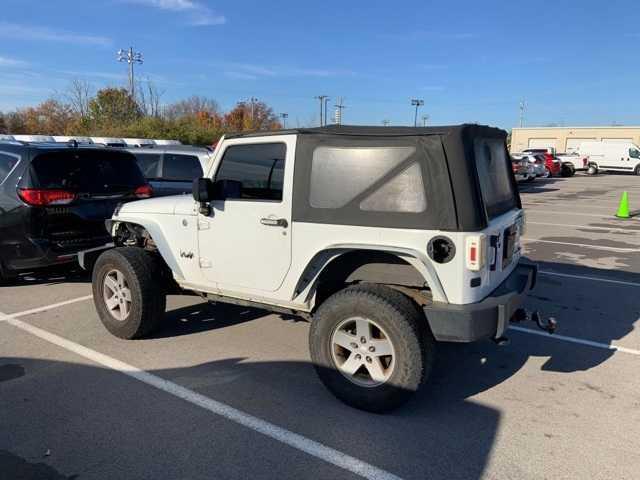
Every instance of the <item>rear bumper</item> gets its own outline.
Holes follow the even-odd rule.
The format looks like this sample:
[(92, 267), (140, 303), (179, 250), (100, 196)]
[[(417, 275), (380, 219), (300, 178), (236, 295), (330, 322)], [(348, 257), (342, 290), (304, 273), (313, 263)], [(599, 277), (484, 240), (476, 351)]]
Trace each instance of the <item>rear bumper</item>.
[(515, 311), (521, 306), (528, 291), (534, 288), (537, 276), (537, 266), (533, 264), (520, 263), (498, 288), (482, 301), (476, 303), (463, 305), (434, 303), (423, 308), (433, 334), (438, 341), (461, 342), (470, 342), (487, 338), (498, 338), (504, 333)]
[(59, 244), (46, 239), (25, 238), (21, 244), (14, 246), (12, 253), (5, 262), (8, 269), (15, 272), (20, 272), (33, 270), (78, 262), (78, 253), (91, 247), (103, 245), (111, 238), (106, 235), (103, 239), (97, 238), (91, 238), (78, 240), (76, 245), (70, 245), (60, 246)]

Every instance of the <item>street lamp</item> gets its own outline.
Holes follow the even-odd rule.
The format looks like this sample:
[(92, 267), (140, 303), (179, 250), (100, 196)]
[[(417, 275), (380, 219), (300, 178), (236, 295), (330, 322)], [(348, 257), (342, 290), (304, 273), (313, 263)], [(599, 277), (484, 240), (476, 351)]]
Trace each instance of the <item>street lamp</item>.
[(143, 64), (143, 58), (142, 53), (134, 51), (132, 47), (128, 47), (130, 48), (126, 51), (122, 49), (118, 50), (117, 55), (117, 60), (120, 62), (127, 62), (129, 66), (129, 90), (131, 98), (135, 98), (134, 93), (134, 63)]
[(288, 117), (288, 113), (280, 113), (280, 117), (282, 118), (283, 129), (286, 129), (286, 120)]
[(414, 127), (417, 127), (417, 125), (418, 111), (419, 107), (424, 105), (424, 100), (420, 99), (412, 99), (411, 101), (411, 105), (416, 107), (415, 108), (414, 125)]
[(422, 116), (423, 123), (423, 127), (426, 127), (428, 119), (429, 121), (430, 116), (427, 114), (426, 114)]

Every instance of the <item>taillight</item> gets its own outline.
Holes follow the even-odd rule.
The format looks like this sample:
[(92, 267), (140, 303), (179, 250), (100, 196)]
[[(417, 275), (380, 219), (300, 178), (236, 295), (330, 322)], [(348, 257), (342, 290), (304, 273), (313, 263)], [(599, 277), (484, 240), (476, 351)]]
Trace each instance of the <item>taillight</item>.
[(147, 184), (137, 187), (134, 193), (136, 197), (141, 199), (148, 198), (152, 197), (153, 193), (153, 189), (151, 185)]
[(586, 168), (587, 164), (588, 161), (586, 157), (582, 159), (583, 165), (584, 166), (585, 166)]
[(57, 189), (42, 189), (20, 188), (18, 192), (19, 197), (26, 203), (33, 206), (66, 205), (74, 201), (78, 197), (75, 193), (67, 190)]
[(466, 237), (466, 268), (472, 271), (479, 271), (485, 266), (486, 252), (485, 254), (486, 246), (486, 235), (483, 234)]

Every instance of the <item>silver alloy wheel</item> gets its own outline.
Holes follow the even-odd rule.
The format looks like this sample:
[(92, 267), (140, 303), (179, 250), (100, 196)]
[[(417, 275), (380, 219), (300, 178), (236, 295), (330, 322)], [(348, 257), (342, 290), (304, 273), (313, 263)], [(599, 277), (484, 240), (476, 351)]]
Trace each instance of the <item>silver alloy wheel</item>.
[(370, 319), (361, 317), (351, 317), (341, 322), (333, 331), (330, 342), (332, 358), (338, 370), (348, 379), (359, 386), (370, 387), (376, 387), (386, 382), (391, 376), (395, 367), (395, 350), (390, 338), (380, 326)]
[(131, 291), (123, 273), (116, 269), (112, 269), (105, 275), (103, 285), (103, 298), (107, 309), (114, 319), (120, 321), (126, 320), (130, 313), (132, 300)]

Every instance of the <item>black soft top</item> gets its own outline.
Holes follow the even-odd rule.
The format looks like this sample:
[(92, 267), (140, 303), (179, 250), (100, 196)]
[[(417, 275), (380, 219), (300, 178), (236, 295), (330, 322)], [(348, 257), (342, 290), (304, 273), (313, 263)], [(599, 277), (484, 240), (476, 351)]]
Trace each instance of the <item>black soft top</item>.
[(380, 136), (385, 137), (435, 135), (449, 135), (478, 134), (482, 133), (484, 137), (499, 137), (506, 138), (507, 133), (503, 130), (493, 127), (476, 124), (462, 124), (460, 125), (419, 127), (401, 126), (394, 126), (390, 127), (380, 126), (338, 125), (332, 125), (321, 127), (286, 129), (279, 130), (246, 132), (227, 134), (224, 138), (232, 138), (255, 137), (292, 134), (306, 135), (323, 134), (353, 136)]

